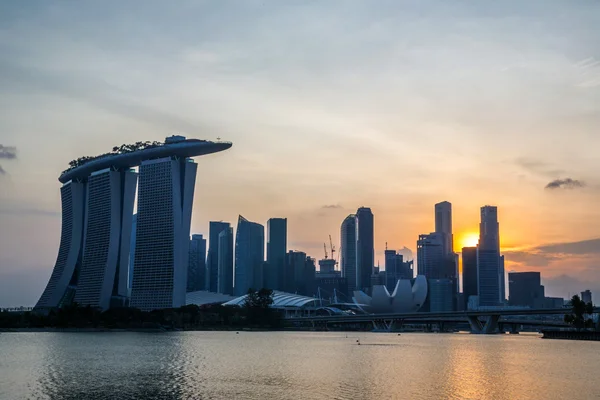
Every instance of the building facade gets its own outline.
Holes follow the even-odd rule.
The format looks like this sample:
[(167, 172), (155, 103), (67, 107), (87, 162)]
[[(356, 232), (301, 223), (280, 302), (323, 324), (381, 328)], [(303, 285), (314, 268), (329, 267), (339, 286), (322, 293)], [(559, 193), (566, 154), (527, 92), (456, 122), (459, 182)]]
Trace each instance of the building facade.
[(505, 282), (504, 263), (503, 258), (500, 254), (499, 224), (497, 207), (485, 205), (481, 209), (480, 236), (478, 248), (478, 283), (479, 305), (484, 307), (487, 306), (498, 306), (504, 303), (505, 295)]
[(462, 250), (462, 271), (463, 281), (462, 279), (464, 307), (467, 307), (470, 296), (478, 296), (478, 279), (477, 258), (478, 260), (477, 251), (477, 247), (464, 247)]
[(344, 219), (341, 226), (341, 251), (340, 249), (341, 257), (341, 276), (347, 279), (349, 293), (352, 293), (357, 287), (357, 281), (356, 242), (356, 214), (351, 214)]
[(357, 271), (356, 275), (357, 279), (356, 284), (357, 288), (370, 294), (371, 286), (371, 277), (373, 273), (374, 263), (374, 217), (370, 208), (362, 207), (357, 210), (356, 217), (356, 259)]
[(287, 218), (272, 218), (267, 221), (267, 259), (268, 269), (265, 273), (266, 283), (266, 287), (275, 290), (283, 290), (284, 287), (286, 268), (285, 262), (287, 250)]
[(258, 289), (262, 288), (263, 284), (262, 274), (264, 259), (264, 226), (257, 223), (249, 221), (240, 215), (238, 221), (235, 243), (235, 269), (234, 292), (234, 296), (241, 296), (246, 294), (250, 288)]
[(187, 287), (186, 292), (191, 292), (203, 290), (205, 289), (206, 261), (206, 240), (202, 234), (193, 234), (190, 241), (188, 265), (187, 280)]
[(545, 308), (545, 293), (544, 286), (541, 285), (541, 274), (538, 272), (511, 272), (508, 274), (509, 288), (509, 305), (514, 306), (519, 306), (528, 307), (534, 309)]
[(212, 292), (218, 292), (218, 269), (219, 237), (220, 233), (229, 229), (230, 225), (229, 223), (220, 221), (209, 221), (209, 245), (206, 264), (205, 285), (206, 290)]
[(217, 292), (222, 294), (233, 295), (234, 264), (233, 233), (233, 228), (229, 227), (221, 232), (219, 235), (218, 256), (218, 288)]

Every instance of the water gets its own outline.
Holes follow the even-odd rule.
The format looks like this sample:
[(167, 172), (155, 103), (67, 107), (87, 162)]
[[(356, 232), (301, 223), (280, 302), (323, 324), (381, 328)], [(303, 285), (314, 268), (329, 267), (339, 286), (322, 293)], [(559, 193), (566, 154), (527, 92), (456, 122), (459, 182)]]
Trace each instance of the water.
[(0, 333), (0, 399), (339, 399), (599, 399), (600, 343), (551, 340), (543, 340), (536, 336), (512, 335), (413, 334), (357, 333), (312, 333), (274, 332), (268, 333), (230, 332), (125, 333)]

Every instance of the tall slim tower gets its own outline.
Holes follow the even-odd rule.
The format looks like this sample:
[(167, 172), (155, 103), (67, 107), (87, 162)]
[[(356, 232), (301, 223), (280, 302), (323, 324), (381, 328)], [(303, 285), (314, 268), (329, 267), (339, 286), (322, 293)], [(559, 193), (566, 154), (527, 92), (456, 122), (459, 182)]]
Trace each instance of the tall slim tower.
[(285, 264), (287, 249), (287, 218), (272, 218), (267, 221), (267, 262), (268, 266), (267, 279), (267, 287), (274, 290), (283, 290), (285, 281), (286, 266)]
[(453, 252), (453, 242), (452, 219), (452, 206), (450, 202), (445, 201), (440, 203), (435, 204), (435, 232), (444, 236), (444, 254), (449, 254)]
[(229, 223), (220, 221), (209, 221), (209, 246), (206, 265), (206, 290), (213, 292), (218, 292), (218, 263), (219, 241), (219, 237), (220, 233), (229, 229), (230, 225)]
[(218, 277), (217, 288), (218, 293), (224, 294), (233, 295), (233, 280), (234, 276), (233, 263), (233, 229), (229, 227), (219, 234), (218, 259)]
[(344, 219), (341, 226), (341, 271), (342, 277), (346, 278), (348, 283), (348, 289), (349, 293), (347, 295), (351, 297), (351, 293), (357, 288), (356, 280), (357, 282), (356, 241), (356, 214), (351, 214)]
[(189, 242), (192, 207), (197, 166), (191, 159), (180, 159), (176, 157), (171, 157), (145, 161), (139, 167), (139, 185), (136, 242), (133, 283), (130, 306), (147, 311), (163, 308), (176, 308), (185, 305)]
[(128, 169), (122, 171), (107, 169), (92, 173), (88, 180), (87, 187), (85, 222), (84, 229), (85, 235), (81, 267), (78, 278), (78, 283), (74, 301), (80, 305), (96, 307), (106, 310), (111, 306), (125, 306), (128, 295), (129, 257), (133, 211), (137, 178), (137, 174)]
[(357, 275), (357, 288), (370, 294), (371, 284), (371, 275), (373, 274), (374, 262), (374, 217), (370, 208), (362, 207), (357, 210), (356, 217), (356, 236), (357, 240), (356, 245)]
[(462, 265), (463, 287), (463, 293), (465, 304), (465, 310), (468, 305), (469, 297), (478, 295), (478, 274), (477, 267), (478, 251), (477, 247), (464, 247), (462, 250)]
[(480, 236), (478, 254), (478, 284), (479, 306), (499, 306), (504, 300), (505, 283), (504, 272), (503, 259), (500, 255), (498, 214), (497, 207), (493, 206), (482, 206), (481, 211)]
[(206, 240), (202, 234), (194, 234), (190, 240), (188, 265), (187, 280), (187, 292), (191, 292), (195, 291), (204, 290), (205, 286), (206, 274)]
[(263, 287), (262, 276), (262, 271), (264, 259), (264, 227), (257, 223), (251, 222), (240, 215), (238, 221), (235, 246), (235, 268), (234, 295), (241, 296), (247, 293), (248, 289), (253, 288), (257, 290)]

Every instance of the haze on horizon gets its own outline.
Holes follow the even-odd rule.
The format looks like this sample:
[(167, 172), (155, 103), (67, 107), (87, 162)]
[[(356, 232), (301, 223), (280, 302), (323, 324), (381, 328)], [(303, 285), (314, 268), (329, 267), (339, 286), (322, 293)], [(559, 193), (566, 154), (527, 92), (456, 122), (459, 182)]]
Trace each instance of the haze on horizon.
[(181, 1), (175, 6), (159, 1), (65, 3), (56, 1), (0, 2), (0, 306), (35, 305), (55, 264), (60, 235), (60, 173), (74, 157), (101, 154), (123, 143), (161, 139), (176, 132), (195, 138), (231, 140), (234, 147), (225, 152), (199, 158), (192, 232), (208, 234), (208, 220), (236, 221), (238, 214), (264, 225), (269, 217), (288, 217), (288, 246), (320, 259), (330, 233), (338, 246), (341, 220), (362, 205), (371, 207), (375, 216), (376, 261), (383, 263), (384, 246), (415, 249), (417, 236), (434, 230), (433, 204), (445, 200), (452, 202), (456, 252), (478, 229), (480, 205), (498, 205), (502, 245), (508, 271), (541, 271), (547, 295), (564, 297), (588, 288), (600, 300), (600, 56), (600, 2), (567, 2), (554, 0), (493, 2), (399, 1)]

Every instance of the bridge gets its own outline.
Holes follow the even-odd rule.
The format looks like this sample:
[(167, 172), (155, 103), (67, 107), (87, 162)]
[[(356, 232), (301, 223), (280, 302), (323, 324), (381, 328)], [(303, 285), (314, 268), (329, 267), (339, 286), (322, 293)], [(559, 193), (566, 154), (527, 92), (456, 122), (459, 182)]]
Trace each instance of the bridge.
[[(458, 312), (410, 313), (368, 314), (295, 317), (287, 318), (286, 322), (295, 326), (302, 326), (323, 327), (327, 329), (331, 326), (340, 326), (354, 324), (372, 325), (375, 330), (390, 331), (400, 329), (403, 325), (412, 323), (421, 324), (438, 324), (441, 331), (446, 324), (468, 323), (472, 333), (485, 334), (497, 333), (505, 325), (510, 325), (515, 333), (518, 326), (568, 327), (563, 321), (550, 320), (506, 318), (507, 317), (553, 315), (562, 315), (570, 313), (570, 308), (557, 308), (559, 309), (484, 310)], [(600, 307), (595, 307), (593, 313), (600, 313)]]

